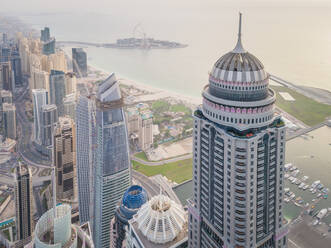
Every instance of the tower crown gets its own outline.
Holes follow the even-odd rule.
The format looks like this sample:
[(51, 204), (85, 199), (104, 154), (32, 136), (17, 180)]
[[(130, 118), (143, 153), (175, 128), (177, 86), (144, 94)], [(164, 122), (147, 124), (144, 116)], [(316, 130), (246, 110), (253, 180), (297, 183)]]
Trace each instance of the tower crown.
[(239, 101), (255, 101), (265, 99), (268, 95), (268, 74), (264, 71), (264, 67), (258, 58), (246, 51), (243, 47), (241, 39), (242, 35), (241, 30), (241, 25), (242, 15), (240, 12), (239, 17), (239, 28), (237, 44), (233, 50), (227, 53), (217, 60), (209, 77), (209, 90), (212, 95), (228, 100)]

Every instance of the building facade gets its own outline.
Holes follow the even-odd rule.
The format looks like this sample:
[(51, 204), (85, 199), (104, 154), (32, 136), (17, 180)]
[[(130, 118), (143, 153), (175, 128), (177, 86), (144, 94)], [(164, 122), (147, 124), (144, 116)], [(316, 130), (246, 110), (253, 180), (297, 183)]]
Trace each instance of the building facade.
[(141, 150), (145, 151), (151, 148), (153, 144), (153, 115), (151, 111), (138, 109), (137, 107), (127, 109), (126, 116), (129, 137), (133, 150)]
[(47, 105), (48, 103), (48, 92), (44, 89), (32, 89), (32, 98), (33, 106), (34, 124), (33, 128), (34, 126), (33, 138), (34, 142), (41, 145), (41, 130), (42, 106)]
[(94, 203), (93, 230), (94, 242), (96, 247), (105, 248), (110, 246), (110, 222), (114, 215), (117, 204), (126, 190), (131, 185), (131, 180), (129, 152), (127, 131), (123, 106), (123, 101), (118, 82), (113, 74), (103, 82), (99, 84), (96, 100), (96, 143), (97, 147), (96, 152), (96, 161), (94, 177)]
[(286, 239), (287, 229), (283, 219), (284, 160), (285, 154), (285, 126), (280, 117), (274, 115), (275, 92), (268, 88), (269, 77), (260, 61), (244, 49), (241, 42), (241, 14), (240, 16), (239, 35), (237, 44), (234, 50), (221, 57), (215, 64), (209, 78), (209, 84), (203, 89), (203, 104), (194, 113), (193, 166), (194, 196), (189, 201), (189, 247), (226, 247), (230, 248), (267, 247), (286, 247)]
[(132, 185), (129, 189), (127, 189), (117, 207), (115, 212), (115, 216), (112, 220), (111, 225), (111, 241), (110, 248), (120, 248), (125, 247), (126, 232), (126, 228), (128, 225), (128, 221), (135, 215), (142, 205), (146, 203), (148, 200), (147, 192), (140, 186), (136, 185)]
[(50, 103), (56, 105), (58, 110), (58, 115), (63, 117), (64, 113), (64, 109), (63, 100), (65, 98), (66, 94), (65, 78), (65, 74), (63, 71), (51, 70), (49, 83), (50, 85), (49, 93), (50, 95)]
[(53, 131), (58, 121), (57, 107), (53, 104), (49, 104), (42, 106), (41, 110), (42, 114), (41, 119), (41, 143), (40, 152), (45, 155), (47, 156), (51, 156), (51, 150), (50, 150), (52, 143), (53, 135)]
[(15, 185), (14, 194), (15, 200), (16, 220), (17, 240), (20, 240), (23, 245), (31, 241), (32, 236), (34, 228), (33, 218), (32, 203), (33, 199), (32, 194), (32, 174), (30, 170), (27, 165), (20, 163), (15, 167), (14, 174)]
[(89, 221), (92, 223), (90, 216), (93, 216), (93, 186), (94, 176), (93, 165), (95, 160), (93, 158), (95, 146), (92, 144), (95, 144), (95, 106), (94, 101), (89, 97), (84, 96), (80, 96), (77, 103), (76, 112), (76, 152), (77, 174), (78, 189), (79, 211), (79, 215), (80, 223), (83, 224)]
[(3, 116), (2, 117), (4, 134), (6, 138), (9, 138), (14, 140), (17, 138), (16, 121), (16, 109), (15, 105), (8, 103), (3, 103), (2, 106), (2, 111)]
[(70, 199), (74, 198), (74, 190), (75, 180), (76, 166), (74, 136), (74, 125), (73, 121), (69, 118), (64, 117), (60, 117), (58, 122), (55, 128), (54, 135), (54, 163), (56, 170), (56, 179), (57, 191), (56, 189), (58, 199)]
[(87, 75), (87, 55), (85, 51), (81, 48), (72, 48), (72, 58), (73, 68), (73, 72), (76, 73), (77, 77), (86, 77)]
[(40, 39), (42, 43), (42, 53), (46, 55), (54, 54), (55, 52), (55, 38), (50, 36), (50, 29), (47, 27), (45, 27), (44, 30), (41, 30), (41, 35)]

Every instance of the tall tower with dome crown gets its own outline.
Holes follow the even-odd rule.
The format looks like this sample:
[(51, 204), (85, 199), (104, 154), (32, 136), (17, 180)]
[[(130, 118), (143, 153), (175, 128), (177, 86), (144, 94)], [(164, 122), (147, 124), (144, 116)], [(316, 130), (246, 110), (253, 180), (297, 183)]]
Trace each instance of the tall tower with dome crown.
[(202, 93), (203, 103), (194, 113), (193, 160), (193, 170), (194, 192), (193, 197), (189, 201), (189, 247), (212, 247), (241, 248), (255, 247), (264, 248), (270, 247), (279, 248), (287, 247), (287, 228), (283, 218), (284, 172), (285, 150), (285, 126), (280, 116), (274, 114), (274, 105), (276, 98), (274, 91), (268, 87), (269, 83), (269, 76), (260, 60), (245, 50), (241, 40), (241, 22), (242, 16), (240, 13), (238, 40), (234, 49), (217, 60), (209, 76), (209, 84), (205, 86)]

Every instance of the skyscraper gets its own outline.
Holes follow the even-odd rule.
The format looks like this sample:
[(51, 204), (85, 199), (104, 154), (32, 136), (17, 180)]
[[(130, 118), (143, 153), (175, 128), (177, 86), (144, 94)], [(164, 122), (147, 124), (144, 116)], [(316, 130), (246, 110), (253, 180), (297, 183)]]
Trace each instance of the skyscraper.
[(12, 75), (12, 71), (10, 62), (1, 62), (0, 65), (0, 81), (2, 88), (2, 89), (12, 91), (14, 87), (13, 86)]
[(8, 103), (3, 103), (2, 108), (3, 114), (2, 118), (3, 122), (3, 126), (5, 137), (8, 138), (15, 140), (17, 138), (16, 121), (16, 109), (15, 105)]
[(59, 116), (63, 116), (64, 115), (64, 111), (63, 100), (64, 99), (66, 95), (65, 91), (65, 73), (62, 71), (51, 70), (49, 83), (50, 102), (51, 104), (55, 104), (57, 107)]
[(190, 222), (189, 227), (189, 247), (229, 247), (233, 248), (246, 247), (286, 247), (286, 240), (287, 228), (283, 221), (284, 158), (285, 154), (285, 126), (280, 116), (274, 116), (275, 92), (268, 88), (269, 77), (260, 61), (253, 55), (249, 53), (243, 48), (241, 40), (241, 13), (240, 16), (238, 42), (233, 50), (220, 58), (215, 64), (209, 77), (209, 84), (203, 89), (203, 105), (194, 112), (193, 167), (194, 194), (189, 203)]
[(103, 82), (99, 84), (98, 89), (96, 103), (96, 143), (97, 147), (96, 152), (96, 161), (94, 177), (94, 209), (93, 232), (95, 247), (109, 247), (110, 241), (110, 222), (114, 215), (116, 206), (121, 197), (129, 186), (131, 182), (129, 153), (127, 131), (123, 108), (123, 101), (118, 83), (113, 73)]
[(147, 192), (141, 186), (133, 185), (127, 189), (118, 205), (116, 209), (115, 216), (112, 220), (111, 225), (111, 241), (110, 248), (123, 248), (123, 243), (126, 238), (126, 230), (125, 230), (128, 225), (128, 221), (135, 215), (142, 205), (146, 203), (148, 200)]
[(65, 76), (66, 80), (66, 95), (67, 95), (71, 94), (76, 93), (77, 81), (75, 73), (71, 72), (67, 72)]
[(47, 55), (54, 54), (55, 52), (55, 39), (54, 37), (50, 37), (50, 31), (48, 27), (45, 27), (44, 30), (41, 30), (41, 36), (40, 40), (42, 41), (42, 50), (43, 54)]
[(42, 106), (41, 110), (42, 114), (41, 121), (41, 150), (40, 150), (44, 155), (51, 156), (51, 152), (50, 148), (52, 144), (52, 139), (53, 131), (58, 120), (57, 108), (56, 105), (52, 104), (49, 104)]
[(93, 216), (93, 203), (92, 199), (94, 191), (93, 190), (93, 182), (94, 178), (93, 165), (95, 160), (93, 158), (94, 152), (93, 154), (95, 139), (95, 107), (94, 100), (88, 97), (84, 96), (80, 96), (77, 103), (76, 112), (76, 152), (77, 174), (78, 189), (79, 211), (79, 215), (80, 223), (83, 224), (90, 221), (90, 216)]
[(86, 77), (87, 75), (87, 56), (85, 51), (81, 48), (72, 48), (72, 55), (73, 71), (76, 73), (77, 77)]
[(44, 89), (32, 89), (33, 112), (34, 116), (34, 127), (33, 138), (34, 142), (40, 145), (41, 143), (41, 130), (42, 106), (48, 104), (48, 92)]
[(18, 51), (13, 51), (11, 55), (11, 67), (14, 75), (14, 79), (15, 85), (19, 85), (22, 84), (22, 74), (21, 59), (19, 55)]
[(34, 227), (33, 221), (32, 202), (32, 181), (31, 179), (32, 175), (30, 170), (27, 165), (20, 163), (15, 167), (14, 173), (15, 185), (14, 195), (15, 197), (16, 221), (17, 239), (23, 243), (22, 246), (30, 242)]
[(60, 117), (58, 122), (54, 131), (54, 163), (56, 170), (56, 174), (57, 198), (62, 199), (74, 198), (74, 185), (76, 165), (75, 155), (74, 132), (74, 126), (73, 122), (70, 118), (64, 117)]

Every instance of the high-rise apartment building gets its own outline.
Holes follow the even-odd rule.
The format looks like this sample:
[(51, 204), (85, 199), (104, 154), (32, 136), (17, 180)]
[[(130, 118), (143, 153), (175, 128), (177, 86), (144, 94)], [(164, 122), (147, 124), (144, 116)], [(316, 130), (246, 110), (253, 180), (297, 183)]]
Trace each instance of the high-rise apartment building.
[(286, 247), (286, 239), (287, 229), (283, 221), (284, 168), (285, 146), (285, 126), (280, 116), (274, 115), (275, 92), (268, 87), (269, 81), (269, 76), (266, 72), (262, 63), (253, 55), (247, 52), (243, 47), (241, 41), (241, 14), (240, 20), (238, 41), (234, 49), (220, 58), (215, 64), (209, 77), (209, 84), (203, 89), (203, 104), (194, 113), (193, 166), (194, 196), (189, 201), (189, 247), (214, 248), (218, 247), (239, 248), (257, 247), (261, 248), (274, 247), (281, 248)]
[(18, 51), (12, 51), (11, 57), (10, 62), (11, 60), (11, 67), (13, 72), (14, 78), (15, 86), (23, 84), (22, 83), (22, 70), (21, 59), (19, 54)]
[(1, 62), (0, 65), (0, 84), (2, 88), (2, 89), (11, 91), (14, 89), (13, 85), (12, 76), (12, 72), (11, 65), (9, 61), (5, 62)]
[(66, 95), (73, 94), (77, 93), (76, 92), (77, 83), (76, 74), (72, 72), (67, 72), (65, 76), (66, 80)]
[(32, 203), (33, 199), (32, 190), (32, 174), (30, 170), (26, 164), (19, 163), (15, 168), (14, 171), (15, 188), (14, 191), (15, 202), (16, 216), (16, 220), (17, 240), (21, 241), (22, 245), (21, 247), (31, 241), (32, 234), (34, 229), (33, 218)]
[(76, 163), (75, 154), (74, 125), (73, 121), (69, 118), (65, 117), (60, 117), (58, 122), (54, 131), (54, 165), (56, 169), (56, 184), (57, 188), (56, 190), (58, 199), (70, 199), (74, 198), (74, 192)]
[(65, 90), (66, 92), (65, 79), (65, 73), (62, 71), (51, 70), (49, 84), (50, 103), (56, 105), (58, 110), (58, 115), (63, 117), (64, 113), (64, 109), (63, 100), (64, 99), (66, 95)]
[(40, 40), (42, 41), (42, 50), (43, 54), (47, 55), (54, 54), (55, 52), (55, 38), (50, 36), (50, 31), (48, 27), (45, 27), (44, 30), (41, 30), (41, 36)]
[(85, 51), (81, 48), (72, 48), (72, 56), (73, 72), (76, 73), (77, 77), (86, 77), (87, 75), (87, 56)]
[(35, 89), (45, 89), (48, 93), (49, 91), (49, 73), (38, 69), (32, 68), (31, 71), (31, 75), (29, 79), (29, 86), (30, 90)]
[(41, 150), (40, 150), (44, 155), (51, 156), (51, 148), (53, 136), (53, 132), (57, 122), (58, 122), (58, 116), (57, 109), (56, 105), (52, 104), (48, 104), (41, 107)]
[(32, 97), (33, 107), (34, 123), (33, 127), (34, 127), (33, 137), (33, 141), (38, 144), (41, 144), (41, 138), (42, 112), (42, 106), (47, 105), (48, 103), (48, 92), (44, 89), (32, 89)]
[(2, 117), (4, 134), (6, 138), (9, 138), (14, 140), (17, 138), (16, 121), (16, 106), (10, 103), (3, 103), (2, 108)]
[(72, 93), (73, 94), (66, 95), (64, 99), (63, 98), (64, 111), (64, 115), (67, 116), (68, 116), (74, 120), (75, 120), (76, 116), (75, 112), (76, 106), (76, 94)]
[(113, 74), (103, 82), (99, 84), (96, 99), (96, 143), (97, 147), (96, 152), (96, 160), (94, 176), (94, 200), (93, 233), (95, 246), (101, 248), (110, 246), (110, 222), (114, 215), (117, 204), (126, 189), (130, 186), (131, 180), (129, 152), (127, 131), (123, 107), (123, 101), (118, 82)]
[(94, 178), (93, 165), (95, 161), (94, 157), (92, 157), (96, 154), (92, 152), (95, 150), (95, 140), (96, 136), (95, 129), (95, 104), (94, 99), (81, 95), (78, 100), (76, 108), (76, 152), (77, 174), (78, 189), (79, 211), (79, 215), (80, 223), (83, 224), (89, 221), (92, 223), (90, 216), (93, 216), (93, 185)]
[(151, 111), (147, 110), (141, 110), (136, 107), (127, 109), (126, 116), (129, 137), (134, 149), (143, 150), (143, 151), (147, 150), (151, 148), (153, 144), (153, 115)]

